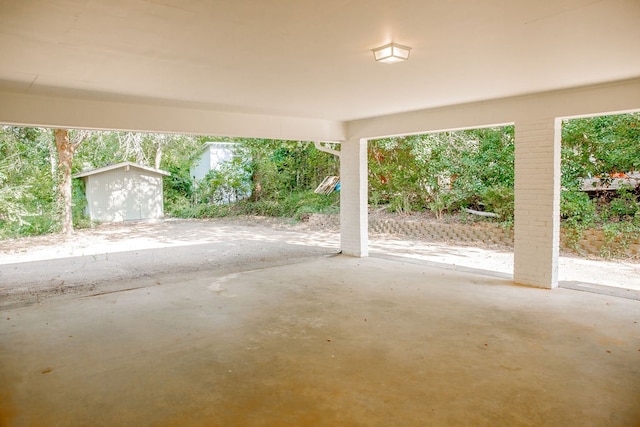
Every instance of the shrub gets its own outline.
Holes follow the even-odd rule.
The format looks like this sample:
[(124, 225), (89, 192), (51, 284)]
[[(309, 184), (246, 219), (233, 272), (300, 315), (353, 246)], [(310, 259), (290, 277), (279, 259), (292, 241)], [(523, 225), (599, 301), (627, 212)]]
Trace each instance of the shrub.
[(640, 226), (630, 222), (619, 222), (617, 223), (608, 223), (604, 225), (602, 229), (604, 236), (604, 243), (600, 252), (602, 256), (610, 257), (617, 256), (622, 256), (629, 247), (630, 243), (636, 240), (640, 237)]
[(239, 159), (232, 159), (234, 160), (222, 163), (219, 168), (209, 171), (205, 177), (199, 181), (197, 191), (198, 203), (225, 204), (235, 202), (242, 199), (247, 198), (251, 191), (251, 176), (247, 171), (244, 163)]
[(390, 212), (403, 213), (408, 213), (412, 211), (416, 210), (411, 200), (411, 194), (401, 193), (403, 194), (397, 194), (391, 198), (388, 211)]
[(218, 205), (212, 204), (207, 204), (199, 205), (195, 211), (194, 216), (199, 218), (216, 217), (222, 217), (232, 215), (250, 215), (274, 217), (287, 217), (299, 220), (306, 215), (316, 213), (325, 213), (330, 214), (339, 212), (339, 192), (334, 192), (328, 195), (316, 194), (310, 191), (295, 193), (275, 199), (262, 199), (257, 201), (243, 200), (235, 203)]
[(197, 207), (195, 207), (187, 197), (174, 197), (169, 200), (165, 200), (165, 216), (177, 218), (192, 218), (197, 217)]
[(563, 218), (569, 226), (578, 226), (586, 228), (594, 223), (596, 215), (595, 205), (586, 193), (579, 191), (562, 191), (561, 195), (560, 208), (561, 218)]
[(91, 227), (94, 224), (86, 213), (87, 201), (85, 191), (85, 184), (83, 180), (79, 179), (74, 179), (72, 182), (72, 208), (73, 226), (78, 229)]
[(618, 197), (617, 197), (610, 201), (609, 209), (611, 213), (621, 219), (625, 217), (625, 216), (634, 217), (639, 210), (640, 212), (640, 205), (637, 200), (637, 198), (631, 188), (624, 188), (618, 191)]
[(482, 192), (481, 197), (482, 203), (484, 204), (485, 210), (498, 214), (501, 220), (506, 221), (512, 220), (514, 216), (514, 190), (512, 187), (502, 186), (495, 186), (493, 187), (487, 188)]
[(437, 218), (441, 219), (445, 213), (449, 212), (450, 213), (459, 208), (463, 201), (459, 192), (449, 191), (451, 192), (447, 192), (435, 193), (432, 198), (427, 204), (428, 208), (433, 212), (434, 212)]

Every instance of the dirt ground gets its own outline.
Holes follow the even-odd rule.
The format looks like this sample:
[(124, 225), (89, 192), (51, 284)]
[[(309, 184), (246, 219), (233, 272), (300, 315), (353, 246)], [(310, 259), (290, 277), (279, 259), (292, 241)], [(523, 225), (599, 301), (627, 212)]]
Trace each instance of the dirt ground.
[[(287, 263), (299, 258), (335, 255), (339, 250), (339, 231), (332, 229), (269, 218), (245, 217), (213, 220), (170, 220), (155, 222), (131, 222), (101, 225), (91, 229), (79, 230), (70, 238), (54, 235), (0, 241), (0, 308), (32, 304), (48, 299), (73, 295), (92, 295), (126, 289), (132, 279), (146, 278), (148, 282), (137, 280), (136, 286), (159, 286), (154, 277), (159, 274), (217, 270), (231, 273)], [(449, 268), (464, 268), (509, 278), (513, 270), (513, 252), (506, 250), (448, 245), (444, 243), (402, 239), (396, 235), (370, 235), (370, 251), (372, 256), (397, 256)], [(559, 278), (563, 282), (613, 286), (626, 289), (637, 294), (640, 289), (640, 262), (629, 260), (620, 261), (586, 259), (563, 255), (560, 259)]]

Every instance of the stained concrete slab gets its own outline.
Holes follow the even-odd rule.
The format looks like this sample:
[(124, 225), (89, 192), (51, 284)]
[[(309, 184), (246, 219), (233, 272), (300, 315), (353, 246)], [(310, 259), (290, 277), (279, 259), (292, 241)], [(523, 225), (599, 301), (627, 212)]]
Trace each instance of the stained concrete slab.
[(508, 279), (382, 258), (361, 259), (320, 255), (290, 263), (231, 273), (214, 269), (161, 274), (161, 285), (9, 309), (0, 312), (0, 425), (25, 426), (37, 425), (290, 426), (308, 425), (331, 426), (519, 425), (528, 426), (640, 425), (640, 301), (558, 288), (552, 291), (515, 286)]

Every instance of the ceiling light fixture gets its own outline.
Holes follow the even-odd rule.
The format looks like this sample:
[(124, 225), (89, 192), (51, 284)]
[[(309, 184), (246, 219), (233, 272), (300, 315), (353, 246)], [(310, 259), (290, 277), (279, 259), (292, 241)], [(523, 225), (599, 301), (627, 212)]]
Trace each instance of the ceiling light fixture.
[(400, 45), (393, 42), (377, 48), (372, 50), (374, 57), (377, 62), (390, 63), (395, 63), (404, 61), (408, 60), (411, 48), (406, 46)]

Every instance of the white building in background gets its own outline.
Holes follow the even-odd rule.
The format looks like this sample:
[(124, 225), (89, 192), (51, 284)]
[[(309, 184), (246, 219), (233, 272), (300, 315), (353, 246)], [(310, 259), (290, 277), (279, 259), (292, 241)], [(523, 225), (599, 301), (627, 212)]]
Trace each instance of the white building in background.
[[(230, 162), (235, 158), (239, 157), (238, 146), (236, 143), (222, 142), (207, 142), (201, 148), (201, 153), (195, 165), (190, 168), (190, 175), (194, 182), (195, 188), (198, 188), (201, 180), (212, 170), (220, 170), (225, 163)], [(250, 196), (251, 192), (249, 187), (243, 188), (238, 188), (233, 184), (218, 186), (210, 197), (210, 203), (223, 204), (233, 203), (246, 198)], [(229, 173), (234, 174), (228, 168), (224, 174), (228, 178), (233, 178), (227, 175)]]
[(190, 170), (190, 176), (197, 181), (202, 179), (212, 170), (219, 169), (222, 164), (233, 159), (236, 154), (234, 146), (236, 145), (235, 143), (223, 142), (206, 142), (201, 149), (201, 154), (197, 162)]
[(80, 178), (84, 180), (87, 203), (86, 212), (91, 219), (103, 222), (119, 222), (129, 220), (160, 219), (164, 216), (163, 193), (163, 176), (170, 176), (169, 172), (148, 167), (129, 162), (116, 164), (75, 174), (72, 178)]

